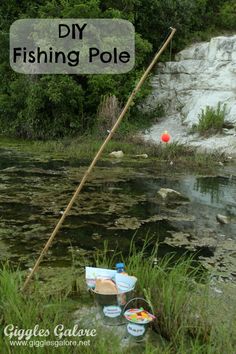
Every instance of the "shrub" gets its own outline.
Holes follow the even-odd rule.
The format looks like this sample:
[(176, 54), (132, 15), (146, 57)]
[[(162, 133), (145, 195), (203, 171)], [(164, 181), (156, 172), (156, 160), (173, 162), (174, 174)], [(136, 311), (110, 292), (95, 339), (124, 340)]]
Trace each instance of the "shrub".
[(105, 95), (101, 100), (100, 104), (98, 108), (97, 117), (97, 127), (98, 131), (102, 133), (102, 135), (107, 134), (107, 130), (112, 128), (116, 121), (121, 111), (121, 107), (119, 102), (116, 96), (114, 95)]
[(225, 111), (226, 109), (225, 104), (222, 108), (220, 103), (219, 102), (217, 108), (212, 107), (208, 106), (204, 110), (203, 108), (200, 115), (199, 113), (199, 120), (198, 125), (194, 126), (194, 130), (198, 131), (201, 134), (209, 134), (214, 133), (221, 132), (224, 124), (225, 115)]

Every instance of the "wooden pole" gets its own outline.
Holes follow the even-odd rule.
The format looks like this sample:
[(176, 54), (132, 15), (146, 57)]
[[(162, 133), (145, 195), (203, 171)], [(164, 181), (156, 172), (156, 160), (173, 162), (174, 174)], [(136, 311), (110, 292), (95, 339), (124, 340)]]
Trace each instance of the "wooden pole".
[(163, 45), (159, 51), (157, 52), (152, 61), (144, 73), (136, 86), (129, 97), (125, 105), (116, 122), (111, 130), (109, 134), (104, 141), (95, 156), (89, 167), (85, 173), (79, 185), (66, 208), (49, 238), (41, 252), (35, 264), (30, 273), (27, 277), (25, 281), (23, 286), (22, 291), (24, 291), (29, 283), (34, 274), (37, 270), (40, 263), (42, 259), (48, 250), (58, 232), (62, 225), (66, 217), (73, 205), (77, 197), (81, 191), (87, 179), (101, 155), (105, 148), (108, 143), (109, 142), (119, 126), (130, 106), (134, 98), (146, 79), (153, 67), (156, 63), (159, 57), (166, 48), (177, 30), (171, 27), (171, 32)]

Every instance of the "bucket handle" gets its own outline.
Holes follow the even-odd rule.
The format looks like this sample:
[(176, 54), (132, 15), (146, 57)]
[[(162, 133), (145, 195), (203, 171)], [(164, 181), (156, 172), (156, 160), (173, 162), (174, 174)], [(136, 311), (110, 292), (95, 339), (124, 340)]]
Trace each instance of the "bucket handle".
[[(130, 303), (135, 300), (140, 300), (145, 301), (150, 308), (151, 308), (150, 304), (147, 300), (141, 297), (137, 297), (130, 299), (126, 304), (123, 309), (122, 314), (123, 316), (124, 314), (126, 309), (129, 303)], [(151, 309), (151, 311), (150, 311), (153, 316), (154, 316), (153, 310)]]

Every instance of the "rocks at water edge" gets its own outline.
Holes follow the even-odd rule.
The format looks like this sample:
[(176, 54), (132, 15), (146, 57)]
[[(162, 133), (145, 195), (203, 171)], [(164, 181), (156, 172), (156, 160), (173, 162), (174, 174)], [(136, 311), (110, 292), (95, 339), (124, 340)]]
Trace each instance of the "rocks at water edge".
[(134, 156), (137, 158), (142, 158), (147, 159), (148, 157), (148, 155), (146, 154), (139, 154)]
[(166, 204), (177, 204), (189, 201), (187, 197), (184, 196), (179, 192), (169, 188), (162, 188), (158, 191), (157, 195), (157, 199), (158, 198), (163, 202)]
[(216, 215), (216, 219), (219, 223), (224, 224), (229, 224), (229, 222), (230, 222), (228, 217), (224, 215), (218, 214)]
[(110, 157), (118, 158), (122, 158), (124, 155), (123, 151), (119, 150), (120, 151), (114, 151), (109, 154)]

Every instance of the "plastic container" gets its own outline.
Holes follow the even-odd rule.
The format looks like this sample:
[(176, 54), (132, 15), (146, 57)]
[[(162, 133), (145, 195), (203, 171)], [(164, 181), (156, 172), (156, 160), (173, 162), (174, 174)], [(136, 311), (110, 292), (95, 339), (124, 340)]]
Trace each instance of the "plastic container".
[(116, 270), (118, 273), (122, 273), (125, 272), (125, 264), (123, 263), (116, 263)]
[(133, 276), (129, 276), (124, 274), (125, 273), (116, 273), (115, 278), (115, 282), (119, 292), (124, 292), (129, 291), (134, 288), (137, 281), (137, 278)]

